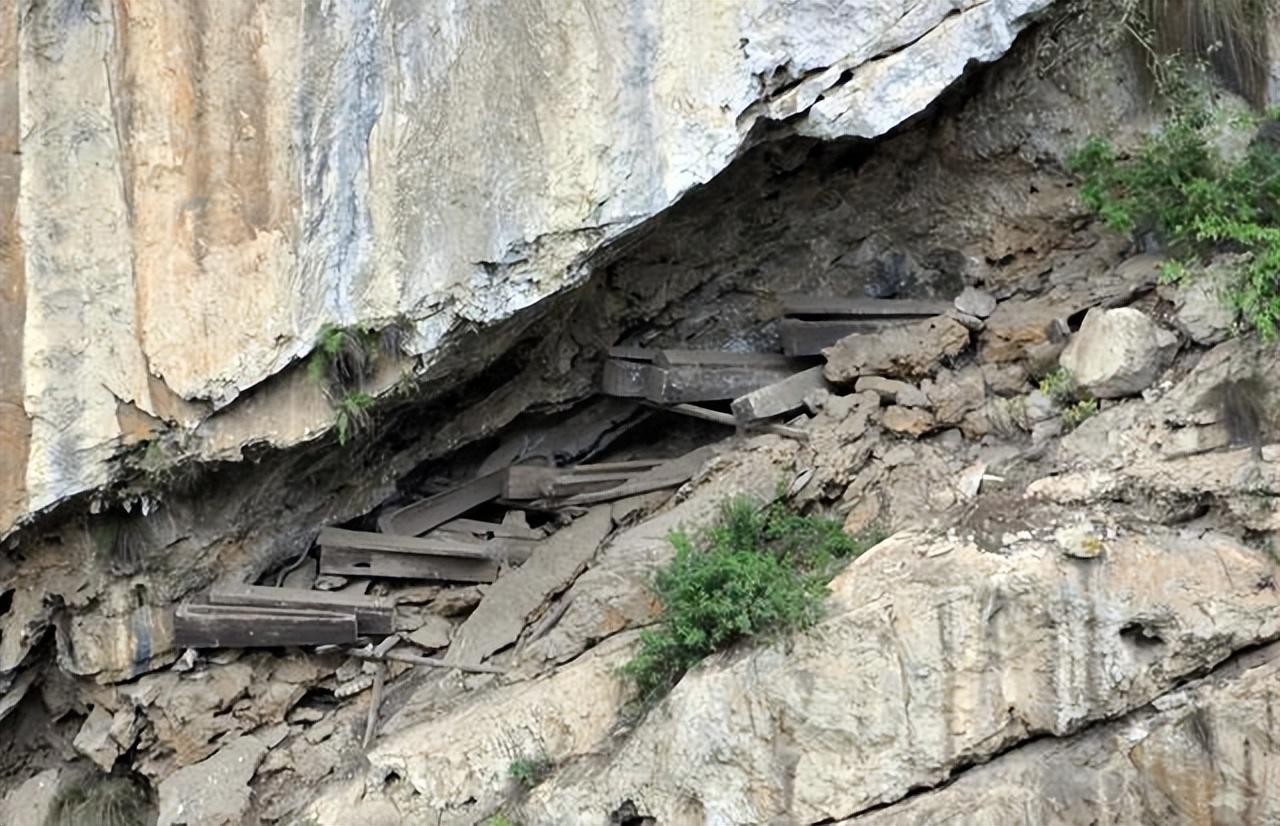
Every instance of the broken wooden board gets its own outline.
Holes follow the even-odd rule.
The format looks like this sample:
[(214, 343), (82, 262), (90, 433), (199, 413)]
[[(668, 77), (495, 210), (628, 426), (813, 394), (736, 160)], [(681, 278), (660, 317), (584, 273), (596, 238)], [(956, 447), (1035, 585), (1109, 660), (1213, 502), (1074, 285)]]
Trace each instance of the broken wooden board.
[(672, 404), (686, 402), (730, 400), (785, 378), (798, 370), (794, 366), (781, 364), (769, 366), (723, 366), (677, 365), (666, 367), (650, 366), (646, 375), (645, 398), (659, 404)]
[(301, 610), (224, 605), (189, 603), (178, 606), (174, 615), (174, 643), (177, 648), (242, 648), (355, 643), (358, 637), (357, 619), (354, 613), (341, 613), (316, 610)]
[(554, 498), (585, 492), (602, 490), (627, 481), (637, 473), (642, 472), (660, 464), (662, 460), (637, 460), (624, 462), (579, 465), (565, 468), (556, 468), (533, 466), (515, 466), (509, 469), (502, 496), (508, 500)]
[(736, 420), (743, 424), (787, 413), (802, 407), (806, 396), (818, 390), (827, 389), (829, 385), (824, 375), (824, 366), (817, 366), (793, 375), (783, 380), (740, 397), (732, 402), (731, 409)]
[(316, 540), (321, 549), (365, 550), (453, 557), (487, 559), (488, 555), (482, 542), (469, 536), (455, 534), (447, 539), (436, 536), (409, 536), (326, 527), (321, 530)]
[(600, 388), (603, 395), (625, 398), (634, 398), (643, 397), (645, 392), (646, 376), (650, 366), (648, 362), (619, 359), (609, 359), (603, 365)]
[(952, 302), (929, 299), (883, 299), (856, 297), (834, 297), (791, 294), (782, 296), (783, 315), (794, 317), (833, 318), (898, 318), (919, 319), (944, 314), (952, 307)]
[(433, 531), (432, 535), (450, 534), (469, 535), (478, 539), (506, 538), (536, 540), (541, 538), (545, 535), (540, 529), (531, 528), (526, 524), (497, 523), (463, 518), (458, 518), (445, 523)]
[(793, 318), (783, 318), (780, 323), (780, 337), (784, 352), (789, 355), (797, 357), (821, 355), (823, 350), (849, 335), (857, 333), (873, 333), (889, 327), (908, 323), (919, 319), (912, 318), (882, 318), (875, 320), (805, 320)]
[(224, 606), (243, 606), (253, 608), (274, 608), (301, 611), (317, 611), (355, 616), (358, 635), (384, 635), (393, 633), (395, 608), (392, 601), (353, 593), (314, 591), (238, 584), (214, 586), (209, 595), (209, 604)]
[(455, 488), (380, 515), (378, 519), (378, 528), (382, 533), (406, 536), (417, 536), (476, 507), (501, 496), (505, 470), (490, 473)]
[(803, 369), (806, 365), (784, 354), (774, 353), (664, 349), (656, 352), (653, 359), (654, 365), (658, 367), (689, 366), (712, 367), (749, 367), (766, 369), (773, 368), (795, 371)]
[(319, 572), (328, 575), (452, 581), (461, 582), (492, 582), (497, 576), (498, 562), (484, 553), (475, 557), (445, 556), (379, 550), (327, 547), (322, 549)]
[(568, 526), (542, 541), (538, 549), (522, 567), (506, 570), (486, 593), (478, 606), (456, 632), (445, 657), (446, 662), (475, 665), (494, 653), (514, 643), (532, 615), (553, 596), (568, 587), (593, 556), (612, 528), (611, 508), (599, 507), (591, 510)]
[(679, 487), (691, 478), (716, 452), (709, 446), (696, 449), (680, 457), (668, 460), (650, 470), (636, 475), (630, 481), (604, 491), (586, 493), (560, 500), (560, 504), (566, 507), (581, 506), (611, 501), (667, 488)]
[[(743, 425), (731, 414), (713, 410), (690, 404), (677, 404), (661, 408), (667, 411), (722, 424), (732, 427), (739, 428)], [(756, 422), (751, 424), (752, 428), (804, 441), (810, 440), (808, 432), (800, 428), (769, 422)]]

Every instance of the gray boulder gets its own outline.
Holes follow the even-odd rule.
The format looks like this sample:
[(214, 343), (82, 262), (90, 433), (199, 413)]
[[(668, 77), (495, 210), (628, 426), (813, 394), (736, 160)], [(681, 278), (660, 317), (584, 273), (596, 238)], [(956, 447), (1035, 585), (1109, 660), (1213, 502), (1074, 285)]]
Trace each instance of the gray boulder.
[(1096, 308), (1089, 311), (1080, 329), (1071, 339), (1059, 358), (1060, 365), (1071, 373), (1082, 390), (1095, 398), (1119, 398), (1138, 394), (1151, 385), (1168, 364), (1177, 349), (1178, 340), (1175, 335), (1161, 327), (1140, 311), (1126, 307), (1108, 310)]

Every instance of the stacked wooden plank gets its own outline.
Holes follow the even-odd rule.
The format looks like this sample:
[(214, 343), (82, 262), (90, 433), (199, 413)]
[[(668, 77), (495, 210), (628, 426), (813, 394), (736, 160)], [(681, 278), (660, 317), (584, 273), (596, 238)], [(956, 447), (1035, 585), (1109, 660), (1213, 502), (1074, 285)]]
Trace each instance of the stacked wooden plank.
[(183, 648), (263, 647), (354, 643), (361, 636), (390, 634), (394, 629), (394, 605), (389, 601), (368, 596), (248, 585), (232, 585), (213, 588), (205, 602), (184, 603), (176, 609), (174, 617), (175, 646)]
[(616, 347), (610, 349), (603, 373), (601, 388), (606, 395), (645, 399), (656, 404), (668, 405), (681, 403), (731, 400), (786, 378), (808, 367), (809, 363), (777, 353), (748, 353), (667, 349), (659, 350), (631, 347)]
[(920, 320), (944, 313), (952, 306), (950, 302), (926, 299), (887, 299), (831, 297), (804, 295), (783, 296), (783, 312), (780, 324), (780, 335), (785, 355), (795, 357), (820, 355), (824, 349), (853, 333), (874, 332), (888, 327)]

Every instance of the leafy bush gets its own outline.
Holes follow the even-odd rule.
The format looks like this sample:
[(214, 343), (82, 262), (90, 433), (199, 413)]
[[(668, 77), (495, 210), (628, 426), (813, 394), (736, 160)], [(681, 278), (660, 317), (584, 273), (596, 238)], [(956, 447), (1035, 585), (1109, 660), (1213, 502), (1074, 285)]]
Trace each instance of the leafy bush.
[(374, 401), (373, 397), (363, 392), (353, 392), (344, 397), (338, 404), (335, 424), (339, 444), (344, 446), (352, 434), (361, 430), (368, 424), (369, 418), (368, 410), (372, 405)]
[(720, 518), (695, 541), (682, 531), (668, 537), (677, 551), (673, 562), (656, 576), (653, 587), (664, 607), (657, 627), (642, 633), (639, 651), (622, 671), (634, 683), (640, 703), (653, 702), (667, 692), (687, 670), (708, 655), (747, 638), (811, 626), (819, 617), (827, 582), (840, 564), (859, 555), (868, 545), (845, 535), (837, 521), (795, 514), (779, 503), (763, 507), (748, 499), (732, 499), (722, 507)]
[(1061, 417), (1066, 430), (1073, 430), (1086, 420), (1097, 414), (1100, 408), (1096, 399), (1082, 399), (1067, 407), (1062, 413)]
[(553, 762), (543, 754), (535, 757), (521, 757), (512, 761), (509, 767), (509, 774), (520, 786), (526, 789), (530, 789), (542, 782), (551, 772), (554, 768)]
[[(1168, 278), (1188, 273), (1188, 265), (1222, 251), (1241, 253), (1240, 264), (1230, 274), (1233, 281), (1229, 296), (1232, 305), (1268, 339), (1275, 338), (1280, 317), (1280, 152), (1270, 140), (1255, 140), (1239, 158), (1225, 159), (1213, 141), (1225, 115), (1210, 106), (1206, 92), (1183, 73), (1168, 72), (1166, 89), (1171, 111), (1163, 130), (1149, 137), (1132, 153), (1121, 153), (1108, 140), (1093, 136), (1070, 160), (1071, 169), (1082, 176), (1081, 200), (1115, 230), (1132, 233), (1156, 232), (1176, 259), (1165, 271)], [(1251, 116), (1232, 116), (1232, 127), (1258, 122)], [(1262, 127), (1268, 131), (1280, 129), (1274, 117)]]
[(1074, 376), (1065, 368), (1061, 368), (1045, 376), (1039, 384), (1039, 391), (1062, 406), (1070, 404), (1079, 398), (1079, 388)]

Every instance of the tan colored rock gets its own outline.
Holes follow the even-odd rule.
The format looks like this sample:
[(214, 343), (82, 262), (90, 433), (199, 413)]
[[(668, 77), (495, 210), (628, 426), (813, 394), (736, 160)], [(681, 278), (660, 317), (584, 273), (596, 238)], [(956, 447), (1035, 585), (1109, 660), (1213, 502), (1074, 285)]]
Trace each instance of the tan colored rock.
[(408, 641), (423, 648), (432, 649), (446, 648), (449, 644), (452, 625), (447, 619), (431, 614), (427, 614), (421, 618), (423, 623), (408, 635)]
[(885, 409), (882, 418), (882, 424), (889, 431), (918, 438), (933, 429), (936, 424), (934, 417), (925, 410), (894, 405)]
[(854, 536), (862, 534), (874, 525), (880, 514), (880, 503), (878, 495), (872, 493), (859, 500), (855, 506), (849, 511), (843, 523), (843, 529), (845, 533)]
[(855, 388), (859, 393), (868, 391), (875, 392), (883, 401), (904, 406), (926, 408), (930, 407), (930, 400), (919, 388), (912, 384), (878, 376), (862, 376), (857, 379)]
[(976, 366), (970, 366), (958, 371), (942, 370), (926, 384), (925, 390), (931, 403), (932, 412), (939, 425), (952, 425), (959, 424), (967, 413), (982, 407), (986, 398), (986, 384), (981, 370)]
[(1014, 396), (1022, 394), (1025, 390), (1028, 379), (1028, 373), (1025, 367), (1018, 363), (1001, 363), (982, 364), (980, 368), (987, 388), (990, 392), (1000, 396)]
[(969, 332), (963, 325), (945, 316), (938, 316), (917, 323), (889, 328), (873, 333), (854, 333), (822, 352), (827, 359), (826, 374), (828, 380), (839, 383), (850, 383), (862, 376), (875, 375), (890, 377), (921, 377), (934, 373), (941, 358), (958, 354), (969, 345)]

